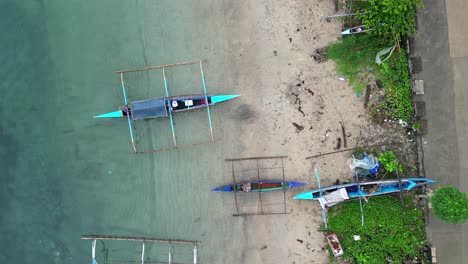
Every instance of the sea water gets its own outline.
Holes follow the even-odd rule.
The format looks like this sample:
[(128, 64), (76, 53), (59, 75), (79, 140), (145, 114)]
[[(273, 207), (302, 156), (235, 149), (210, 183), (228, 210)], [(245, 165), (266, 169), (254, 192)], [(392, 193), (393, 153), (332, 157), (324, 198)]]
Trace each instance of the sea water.
[[(94, 115), (112, 111), (123, 104), (119, 75), (112, 71), (165, 64), (201, 58), (210, 60), (205, 67), (208, 90), (213, 93), (236, 93), (225, 84), (230, 71), (224, 63), (225, 33), (223, 29), (223, 4), (211, 0), (192, 1), (175, 0), (153, 1), (104, 0), (94, 1), (70, 0), (3, 0), (0, 4), (1, 50), (1, 129), (0, 162), (2, 167), (1, 182), (0, 263), (91, 263), (91, 242), (80, 240), (81, 234), (104, 234), (199, 240), (200, 263), (241, 263), (236, 250), (241, 244), (232, 233), (241, 230), (243, 221), (232, 221), (232, 197), (210, 192), (211, 187), (229, 182), (223, 159), (232, 154), (233, 137), (228, 130), (237, 124), (227, 117), (235, 100), (212, 108), (215, 138), (224, 138), (220, 142), (174, 151), (145, 155), (132, 155), (126, 120), (93, 120)], [(207, 114), (204, 110), (175, 116), (176, 137), (181, 144), (210, 140)], [(172, 146), (172, 136), (168, 119), (135, 123), (138, 148), (148, 149)], [(161, 70), (153, 73), (139, 73), (127, 76), (129, 98), (134, 100), (164, 95)], [(197, 64), (183, 69), (167, 69), (170, 95), (203, 92)], [(139, 260), (140, 243), (107, 242), (104, 246), (110, 259)], [(167, 246), (148, 246), (147, 255), (153, 260), (166, 261)], [(174, 249), (174, 261), (190, 263), (191, 248)], [(98, 244), (97, 260), (102, 260), (102, 244)]]

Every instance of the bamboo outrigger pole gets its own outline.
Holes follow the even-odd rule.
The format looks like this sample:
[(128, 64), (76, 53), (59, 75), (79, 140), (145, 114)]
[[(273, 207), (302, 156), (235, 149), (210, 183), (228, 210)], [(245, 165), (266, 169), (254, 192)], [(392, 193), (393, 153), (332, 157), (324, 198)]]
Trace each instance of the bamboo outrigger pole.
[(200, 60), (199, 62), (200, 66), (201, 75), (204, 92), (206, 105), (208, 116), (209, 123), (211, 136), (211, 141), (214, 142), (214, 138), (212, 124), (211, 118), (210, 109), (207, 96), (206, 82), (205, 81), (203, 69), (202, 62), (204, 61)]
[(121, 236), (103, 235), (83, 235), (79, 238), (85, 240), (107, 240), (128, 241), (149, 242), (159, 242), (168, 243), (189, 244), (196, 244), (199, 242), (195, 240), (191, 240), (169, 239), (161, 239), (155, 238), (137, 237)]
[(150, 67), (142, 68), (127, 70), (118, 70), (114, 72), (118, 73), (124, 73), (135, 72), (151, 70), (156, 69), (166, 68), (171, 67), (184, 65), (193, 64), (200, 62), (207, 62), (207, 60), (205, 59), (202, 59), (198, 60), (189, 61), (185, 62), (182, 62), (171, 64), (162, 65), (158, 66), (154, 66)]
[[(128, 107), (128, 105), (126, 93), (124, 81), (123, 73), (120, 73), (122, 89), (124, 100), (126, 112), (129, 113), (130, 113), (130, 111)], [(129, 129), (131, 140), (132, 145), (135, 152), (136, 152), (136, 148), (134, 140), (133, 131), (130, 115), (128, 114), (127, 114), (127, 118)]]
[[(171, 127), (173, 138), (174, 145), (177, 146), (177, 144), (176, 139), (174, 126), (172, 114), (172, 107), (170, 104), (169, 109), (169, 114)], [(162, 70), (163, 74), (164, 82), (166, 97), (169, 97), (167, 81), (165, 73), (165, 68), (163, 65)]]

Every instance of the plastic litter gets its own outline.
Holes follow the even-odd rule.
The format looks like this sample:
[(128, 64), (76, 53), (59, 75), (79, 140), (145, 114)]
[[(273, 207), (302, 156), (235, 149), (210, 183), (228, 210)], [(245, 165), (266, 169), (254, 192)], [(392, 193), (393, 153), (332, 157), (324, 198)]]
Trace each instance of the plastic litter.
[(378, 172), (379, 167), (379, 163), (377, 158), (372, 155), (367, 155), (365, 152), (362, 159), (358, 159), (354, 157), (351, 160), (349, 165), (352, 172), (358, 175), (359, 176), (365, 176), (375, 174)]

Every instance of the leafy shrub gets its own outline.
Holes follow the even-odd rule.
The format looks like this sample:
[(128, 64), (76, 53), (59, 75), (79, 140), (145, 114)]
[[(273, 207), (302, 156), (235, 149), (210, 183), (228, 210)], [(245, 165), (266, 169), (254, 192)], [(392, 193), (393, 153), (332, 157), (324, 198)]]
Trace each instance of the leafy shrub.
[(446, 187), (441, 187), (437, 189), (431, 199), (431, 202), (433, 206), (433, 211), (435, 215), (444, 221), (450, 223), (463, 223), (468, 217), (468, 202), (467, 195), (461, 192), (454, 187), (450, 186)]
[(381, 153), (378, 158), (379, 162), (383, 165), (388, 172), (394, 172), (398, 167), (398, 169), (401, 173), (402, 169), (402, 167), (400, 163), (399, 165), (394, 154), (392, 151), (386, 151), (388, 152)]
[[(354, 201), (343, 203), (331, 208), (329, 216), (328, 226), (330, 231), (336, 232), (344, 250), (344, 257), (352, 261), (356, 260), (360, 263), (377, 264), (386, 263), (386, 258), (391, 257), (394, 263), (403, 263), (404, 260), (411, 257), (419, 256), (419, 249), (425, 244), (425, 229), (422, 210), (412, 208), (411, 197), (405, 197), (405, 213), (402, 213), (402, 206), (398, 198), (386, 196), (380, 196), (371, 198), (368, 203), (363, 203), (365, 223), (362, 227), (361, 220), (359, 201)], [(360, 240), (354, 242), (353, 235), (360, 235)]]
[(401, 39), (401, 36), (408, 36), (415, 32), (415, 27), (416, 23), (415, 16), (416, 8), (422, 5), (422, 0), (369, 0), (368, 6), (356, 17), (361, 20), (363, 24), (372, 29), (369, 34), (377, 36), (386, 39), (390, 42), (398, 44)]
[(400, 119), (408, 123), (412, 118), (414, 112), (413, 107), (411, 89), (411, 84), (407, 61), (405, 52), (400, 52), (397, 56), (386, 62), (382, 63), (381, 74), (382, 72), (382, 82), (386, 90), (386, 96), (379, 107), (389, 118), (396, 120)]

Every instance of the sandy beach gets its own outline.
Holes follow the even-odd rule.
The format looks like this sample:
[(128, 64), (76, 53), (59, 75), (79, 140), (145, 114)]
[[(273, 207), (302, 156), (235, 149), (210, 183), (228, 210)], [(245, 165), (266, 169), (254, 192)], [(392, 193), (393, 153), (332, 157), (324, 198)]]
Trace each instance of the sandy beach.
[(349, 152), (329, 156), (322, 158), (306, 160), (308, 156), (335, 151), (340, 137), (342, 150), (344, 142), (342, 135), (341, 122), (346, 130), (347, 149), (356, 146), (356, 138), (368, 125), (362, 98), (356, 96), (350, 86), (337, 75), (333, 61), (316, 62), (312, 56), (316, 50), (324, 47), (338, 38), (341, 30), (341, 23), (332, 20), (328, 22), (319, 18), (328, 12), (328, 1), (316, 1), (290, 0), (282, 2), (266, 1), (233, 4), (226, 14), (229, 40), (229, 62), (236, 71), (231, 74), (236, 78), (235, 88), (241, 88), (241, 101), (231, 115), (241, 121), (239, 126), (226, 129), (237, 133), (225, 133), (236, 137), (229, 140), (237, 142), (224, 152), (237, 157), (250, 157), (280, 155), (289, 156), (285, 165), (285, 174), (287, 179), (309, 182), (309, 186), (300, 190), (293, 190), (287, 193), (288, 215), (248, 216), (242, 220), (248, 232), (240, 263), (328, 263), (328, 254), (323, 234), (319, 229), (323, 222), (319, 205), (313, 202), (293, 200), (293, 195), (308, 188), (316, 188), (317, 184), (313, 171), (314, 161), (319, 170), (323, 186), (333, 183), (338, 179), (343, 180), (351, 178), (350, 171), (346, 163)]

